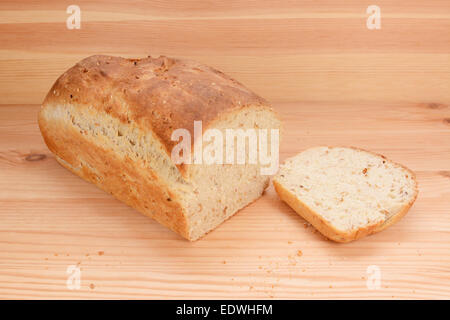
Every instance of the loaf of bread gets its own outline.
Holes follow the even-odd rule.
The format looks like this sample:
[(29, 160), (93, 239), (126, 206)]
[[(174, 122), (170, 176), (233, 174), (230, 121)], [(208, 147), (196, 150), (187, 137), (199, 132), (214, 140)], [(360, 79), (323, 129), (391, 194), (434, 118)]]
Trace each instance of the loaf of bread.
[(337, 242), (348, 242), (376, 232), (381, 231), (399, 220), (405, 215), (416, 199), (418, 190), (414, 173), (410, 170), (403, 166), (388, 160), (384, 156), (354, 148), (330, 147), (316, 147), (307, 150), (287, 160), (281, 167), (278, 174), (273, 179), (274, 186), (281, 199), (284, 201), (326, 237)]
[[(230, 164), (176, 163), (171, 156), (173, 148), (180, 142), (172, 139), (174, 130), (185, 129), (195, 138), (194, 121), (200, 121), (203, 128), (197, 143), (206, 129), (216, 129), (225, 134), (225, 129), (280, 129), (280, 120), (265, 100), (225, 74), (210, 67), (191, 61), (162, 57), (157, 58), (131, 59), (108, 56), (92, 56), (83, 60), (60, 76), (46, 97), (39, 115), (39, 124), (44, 140), (60, 164), (84, 179), (91, 182), (117, 198), (190, 240), (198, 239), (261, 195), (269, 182), (269, 176), (261, 173), (262, 163)], [(194, 157), (194, 140), (191, 150)]]

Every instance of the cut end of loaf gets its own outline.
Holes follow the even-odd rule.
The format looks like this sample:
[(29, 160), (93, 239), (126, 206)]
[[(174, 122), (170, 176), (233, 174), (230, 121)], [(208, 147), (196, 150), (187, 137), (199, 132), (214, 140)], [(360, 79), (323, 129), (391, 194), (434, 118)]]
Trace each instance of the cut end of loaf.
[[(260, 197), (269, 184), (270, 176), (261, 174), (261, 167), (267, 167), (259, 163), (249, 163), (248, 156), (250, 151), (246, 150), (246, 159), (245, 164), (191, 164), (188, 168), (187, 172), (193, 191), (184, 198), (185, 207), (188, 208), (189, 226), (189, 240), (196, 240), (215, 228), (240, 210)], [(243, 108), (230, 113), (213, 123), (212, 128), (221, 131), (224, 137), (227, 129), (251, 129), (262, 128), (279, 129), (281, 124), (275, 113), (268, 108), (255, 106)], [(271, 150), (271, 140), (268, 139), (268, 150)], [(224, 157), (226, 153), (224, 146)], [(258, 152), (263, 152), (258, 148)]]
[(327, 237), (333, 240), (343, 242), (354, 240), (368, 234), (380, 231), (395, 222), (404, 215), (415, 200), (418, 192), (414, 173), (405, 167), (388, 160), (383, 156), (355, 148), (333, 147), (315, 147), (307, 150), (287, 160), (274, 179), (274, 185), (281, 198), (285, 201)]

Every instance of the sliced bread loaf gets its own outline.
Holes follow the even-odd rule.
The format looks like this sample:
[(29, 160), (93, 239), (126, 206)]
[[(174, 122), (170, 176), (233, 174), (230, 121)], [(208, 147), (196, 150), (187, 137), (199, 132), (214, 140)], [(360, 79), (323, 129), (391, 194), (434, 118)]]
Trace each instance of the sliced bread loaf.
[(355, 148), (335, 147), (316, 147), (307, 150), (287, 160), (273, 180), (275, 188), (281, 199), (285, 202), (329, 239), (340, 242), (348, 242), (385, 229), (403, 217), (415, 201), (418, 191), (415, 175), (412, 171), (401, 165), (388, 160), (383, 156)]
[[(215, 69), (193, 61), (165, 57), (137, 59), (130, 59), (108, 56), (92, 56), (81, 61), (62, 75), (55, 83), (47, 95), (39, 115), (39, 125), (45, 142), (59, 163), (87, 181), (91, 182), (146, 215), (152, 218), (190, 240), (198, 239), (230, 217), (239, 210), (260, 197), (269, 183), (270, 177), (259, 170), (266, 165), (261, 162), (230, 163), (178, 162), (173, 160), (172, 154), (183, 137), (173, 137), (174, 131), (184, 129), (189, 147), (183, 154), (195, 157), (196, 146), (202, 141), (205, 146), (204, 151), (213, 143), (204, 137), (208, 131), (224, 136), (230, 130), (279, 130), (280, 120), (267, 102), (235, 80)], [(203, 132), (199, 129), (200, 136), (196, 138), (195, 122), (203, 124)], [(272, 145), (269, 141), (267, 149), (272, 151)]]

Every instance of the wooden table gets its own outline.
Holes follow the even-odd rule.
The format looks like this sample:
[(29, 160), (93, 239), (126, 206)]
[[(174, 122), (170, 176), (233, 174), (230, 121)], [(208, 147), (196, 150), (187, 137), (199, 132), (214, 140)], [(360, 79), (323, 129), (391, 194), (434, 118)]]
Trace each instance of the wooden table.
[[(450, 298), (450, 3), (446, 1), (376, 1), (381, 10), (381, 30), (368, 30), (366, 8), (360, 1), (304, 1), (300, 3), (273, 1), (137, 1), (131, 5), (126, 1), (103, 2), (77, 1), (82, 11), (81, 30), (66, 29), (66, 6), (63, 2), (46, 0), (41, 2), (1, 1), (0, 10), (0, 298)], [(99, 53), (136, 57), (161, 54), (195, 59), (214, 66), (228, 73), (271, 101), (283, 117), (286, 129), (281, 148), (281, 160), (314, 145), (353, 145), (378, 152), (413, 169), (418, 175), (420, 193), (416, 203), (404, 219), (386, 231), (348, 244), (337, 244), (325, 239), (277, 198), (272, 187), (258, 200), (198, 242), (190, 243), (70, 173), (57, 164), (41, 138), (36, 121), (39, 105), (56, 77), (83, 57)], [(81, 288), (69, 291), (67, 268), (72, 265), (81, 269)], [(381, 286), (377, 289), (370, 286), (372, 267), (380, 271)]]

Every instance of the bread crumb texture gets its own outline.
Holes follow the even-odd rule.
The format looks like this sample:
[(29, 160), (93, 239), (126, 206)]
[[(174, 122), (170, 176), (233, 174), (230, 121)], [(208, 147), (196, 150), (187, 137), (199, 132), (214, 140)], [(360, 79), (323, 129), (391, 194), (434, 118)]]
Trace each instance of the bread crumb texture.
[[(274, 183), (282, 199), (291, 204), (294, 198), (301, 205), (290, 205), (298, 208), (299, 213), (321, 231), (331, 227), (336, 233), (349, 234), (356, 231), (382, 225), (409, 208), (416, 198), (418, 191), (414, 173), (405, 167), (388, 160), (383, 156), (355, 148), (335, 147), (316, 147), (307, 150), (289, 159), (282, 165), (278, 174), (274, 179)], [(286, 193), (290, 200), (286, 201)]]

